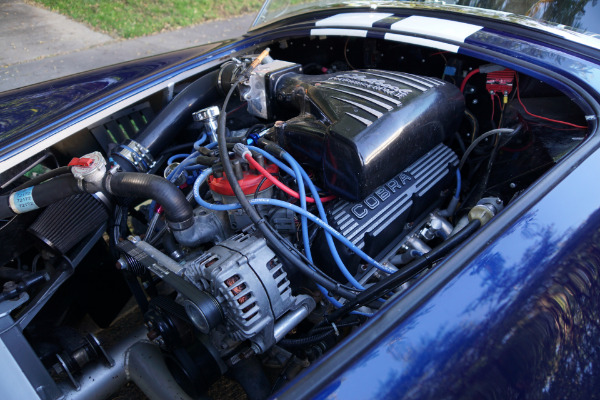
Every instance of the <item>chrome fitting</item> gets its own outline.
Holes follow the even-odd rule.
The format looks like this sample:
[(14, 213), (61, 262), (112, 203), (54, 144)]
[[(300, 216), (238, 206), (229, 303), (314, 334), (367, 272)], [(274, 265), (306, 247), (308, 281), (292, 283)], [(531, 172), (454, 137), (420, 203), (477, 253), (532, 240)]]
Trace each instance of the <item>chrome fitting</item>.
[(220, 112), (219, 107), (215, 106), (211, 106), (197, 111), (192, 114), (194, 121), (203, 123), (207, 134), (209, 135), (211, 142), (216, 142), (217, 140), (218, 116), (219, 118)]

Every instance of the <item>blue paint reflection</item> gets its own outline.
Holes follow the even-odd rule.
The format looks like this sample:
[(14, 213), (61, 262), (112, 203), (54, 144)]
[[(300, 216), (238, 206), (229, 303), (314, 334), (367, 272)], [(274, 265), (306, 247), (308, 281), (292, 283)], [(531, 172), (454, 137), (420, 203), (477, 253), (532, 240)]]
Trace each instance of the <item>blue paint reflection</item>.
[(391, 333), (385, 336), (333, 383), (338, 389), (321, 392), (320, 398), (478, 398), (569, 398), (571, 393), (580, 398), (587, 398), (597, 393), (598, 378), (594, 376), (593, 364), (600, 362), (600, 214), (597, 201), (581, 201), (581, 199), (598, 199), (600, 189), (588, 183), (600, 162), (600, 153), (595, 153), (536, 205), (503, 233), (500, 239), (486, 249), (468, 266)]

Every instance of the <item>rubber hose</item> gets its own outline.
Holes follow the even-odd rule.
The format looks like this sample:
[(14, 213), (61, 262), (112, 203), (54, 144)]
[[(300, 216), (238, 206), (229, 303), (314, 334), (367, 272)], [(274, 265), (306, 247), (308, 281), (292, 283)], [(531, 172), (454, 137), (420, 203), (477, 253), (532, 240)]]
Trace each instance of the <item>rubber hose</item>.
[(179, 252), (179, 246), (174, 237), (172, 233), (167, 233), (167, 234), (163, 236), (163, 238), (162, 243), (166, 251), (167, 255), (168, 255), (172, 258), (173, 258), (173, 254)]
[(7, 219), (13, 217), (15, 214), (12, 210), (9, 205), (9, 195), (3, 195), (1, 196), (0, 197), (0, 219)]
[[(174, 223), (181, 223), (192, 219), (193, 215), (193, 208), (179, 189), (166, 179), (159, 176), (133, 172), (121, 172), (113, 175), (105, 181), (106, 188), (112, 194), (123, 197), (132, 197), (151, 198), (161, 205), (165, 210), (167, 221)], [(170, 227), (177, 230), (177, 227)]]
[(336, 332), (332, 329), (322, 333), (317, 334), (307, 337), (295, 339), (283, 339), (278, 342), (278, 345), (285, 347), (299, 347), (315, 343), (321, 341), (334, 334)]
[(41, 175), (35, 177), (12, 190), (17, 191), (33, 186), (37, 185), (45, 181), (61, 175), (70, 173), (71, 167), (67, 166), (63, 166), (49, 171)]
[(54, 203), (67, 197), (84, 192), (79, 186), (77, 180), (74, 176), (69, 174), (70, 175), (62, 175), (33, 187), (32, 192), (32, 197), (38, 207), (42, 208)]
[[(218, 99), (218, 92), (214, 84), (218, 75), (218, 71), (214, 71), (203, 76), (190, 84), (178, 94), (163, 109), (134, 139), (138, 143), (143, 147), (147, 149), (151, 155), (155, 156), (159, 155), (166, 146), (188, 125), (192, 122), (192, 113), (205, 106), (205, 104), (212, 103)], [(124, 171), (136, 171), (135, 166), (127, 159), (117, 153), (113, 153), (112, 157), (121, 167)]]
[(172, 139), (182, 131), (188, 124), (192, 122), (192, 113), (203, 107), (204, 105), (215, 101), (218, 97), (218, 93), (214, 83), (217, 79), (218, 71), (214, 71), (203, 76), (189, 85), (183, 90), (147, 125), (145, 129), (136, 136), (135, 141), (147, 149), (154, 155), (159, 154)]
[[(38, 208), (43, 208), (62, 199), (84, 192), (80, 189), (74, 176), (69, 174), (70, 175), (60, 175), (48, 181), (35, 186), (31, 190), (31, 199), (34, 201)], [(9, 204), (10, 195), (6, 195), (4, 196), (0, 196), (0, 218), (4, 219), (16, 215)], [(25, 188), (25, 190), (30, 188)]]
[(500, 134), (507, 134), (512, 136), (520, 131), (522, 125), (520, 123), (516, 128), (512, 129), (513, 128), (503, 128), (493, 129), (489, 131), (484, 133), (472, 142), (466, 150), (461, 159), (459, 163), (459, 171), (463, 167), (468, 157), (472, 151), (476, 148), (479, 143), (488, 137), (493, 135)]

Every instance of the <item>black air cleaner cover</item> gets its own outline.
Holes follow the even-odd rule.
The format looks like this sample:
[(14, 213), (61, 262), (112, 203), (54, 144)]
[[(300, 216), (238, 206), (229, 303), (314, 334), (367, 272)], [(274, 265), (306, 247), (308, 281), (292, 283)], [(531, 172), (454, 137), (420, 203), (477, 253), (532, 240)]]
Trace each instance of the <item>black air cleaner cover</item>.
[(393, 176), (407, 167), (442, 141), (458, 127), (464, 113), (464, 98), (455, 86), (438, 79), (397, 72), (374, 70), (361, 70), (314, 76), (295, 73), (287, 73), (272, 77), (269, 86), (273, 114), (279, 117), (293, 110), (301, 114), (290, 119), (277, 131), (280, 144), (302, 163), (309, 165), (322, 175), (323, 183), (328, 190), (348, 200), (360, 201)]

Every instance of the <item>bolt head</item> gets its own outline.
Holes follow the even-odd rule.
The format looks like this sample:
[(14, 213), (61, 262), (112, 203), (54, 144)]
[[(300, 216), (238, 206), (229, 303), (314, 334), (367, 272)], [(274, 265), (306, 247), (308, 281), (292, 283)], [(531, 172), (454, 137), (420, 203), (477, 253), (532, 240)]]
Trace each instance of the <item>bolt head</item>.
[(116, 263), (116, 265), (115, 265), (118, 270), (124, 270), (128, 268), (128, 264), (126, 260), (122, 258), (119, 258)]

